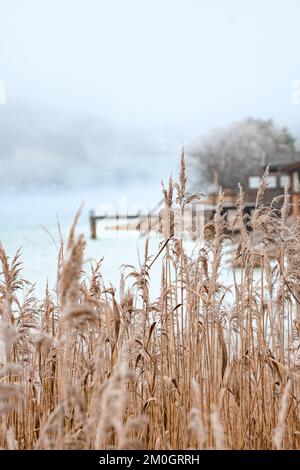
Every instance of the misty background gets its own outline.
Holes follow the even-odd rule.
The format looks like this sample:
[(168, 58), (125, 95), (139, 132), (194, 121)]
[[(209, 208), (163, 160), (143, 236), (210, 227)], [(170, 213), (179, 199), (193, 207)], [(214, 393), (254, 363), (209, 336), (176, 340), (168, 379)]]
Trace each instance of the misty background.
[(7, 103), (0, 107), (0, 239), (8, 255), (12, 257), (21, 246), (25, 278), (37, 283), (37, 292), (42, 295), (47, 279), (51, 287), (55, 282), (57, 249), (47, 231), (58, 241), (57, 216), (65, 239), (77, 208), (85, 201), (78, 228), (87, 240), (87, 257), (103, 258), (102, 274), (115, 285), (119, 282), (119, 265), (138, 263), (137, 250), (144, 251), (138, 233), (131, 233), (127, 240), (116, 240), (112, 231), (100, 231), (98, 240), (90, 241), (88, 212), (102, 203), (117, 205), (121, 196), (127, 198), (129, 204), (145, 204), (149, 210), (161, 199), (161, 179), (166, 180), (171, 172), (176, 175), (181, 144), (185, 146), (187, 156), (211, 129), (226, 128), (234, 122), (250, 117), (257, 119), (273, 119), (277, 126), (286, 127), (298, 141), (300, 136), (300, 107), (292, 103), (293, 81), (300, 79), (299, 28), (300, 6), (299, 0), (150, 0), (8, 0), (0, 0), (0, 80), (5, 81)]
[(300, 75), (300, 56), (298, 52), (300, 3), (296, 0), (239, 1), (235, 0), (166, 0), (162, 1), (120, 0), (44, 0), (8, 1), (0, 0), (0, 78), (6, 82), (7, 104), (0, 106), (0, 189), (60, 187), (85, 188), (112, 185), (122, 187), (122, 192), (136, 182), (159, 186), (160, 180), (176, 169), (181, 142), (187, 147), (213, 128), (223, 127), (248, 116), (266, 119), (272, 118), (278, 125), (287, 127), (298, 139), (300, 135), (299, 117), (300, 107), (291, 103), (292, 84)]

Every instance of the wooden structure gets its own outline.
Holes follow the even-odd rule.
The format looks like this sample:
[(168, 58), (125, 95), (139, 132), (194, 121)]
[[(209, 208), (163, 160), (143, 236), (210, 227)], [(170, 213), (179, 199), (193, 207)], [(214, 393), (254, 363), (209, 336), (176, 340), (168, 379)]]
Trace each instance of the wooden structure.
[(290, 193), (291, 197), (292, 209), (292, 215), (296, 217), (300, 215), (300, 162), (295, 162), (282, 167), (282, 170), (285, 171), (289, 178)]
[[(298, 216), (300, 213), (299, 201), (300, 203), (300, 161), (287, 164), (274, 164), (269, 166), (269, 174), (267, 178), (267, 188), (264, 194), (264, 204), (271, 204), (274, 198), (281, 196), (283, 196), (285, 187), (288, 186), (292, 204), (291, 213), (292, 216)], [(261, 180), (261, 176), (250, 176), (248, 187), (245, 192), (245, 197), (246, 201), (255, 204), (257, 191)]]
[(118, 224), (120, 220), (130, 220), (135, 219), (139, 220), (141, 217), (148, 217), (149, 215), (150, 214), (144, 215), (143, 215), (139, 212), (138, 212), (134, 214), (118, 214), (120, 213), (112, 214), (107, 214), (97, 215), (94, 211), (90, 211), (90, 226), (91, 238), (96, 240), (97, 236), (97, 221), (104, 220), (104, 219), (109, 220), (113, 220), (117, 221)]
[[(270, 205), (274, 198), (283, 195), (285, 186), (289, 185), (292, 205), (291, 211), (291, 215), (295, 217), (300, 215), (300, 161), (287, 164), (272, 164), (269, 168), (269, 174), (267, 178), (267, 188), (264, 193), (263, 204)], [(151, 212), (144, 214), (140, 212), (125, 214), (116, 213), (112, 214), (97, 214), (93, 211), (90, 212), (90, 230), (92, 239), (97, 239), (97, 221), (105, 220), (113, 220), (117, 222), (115, 229), (130, 229), (141, 230), (147, 232), (154, 228), (162, 232), (162, 222), (160, 209), (162, 205), (162, 200)], [(199, 202), (190, 204), (185, 213), (185, 219), (188, 219), (189, 228), (193, 228), (197, 223), (198, 208), (203, 216), (204, 224), (212, 219), (217, 206), (219, 194), (219, 185), (217, 172), (214, 175), (213, 188), (205, 199)], [(251, 215), (255, 207), (257, 194), (258, 189), (261, 181), (261, 177), (266, 167), (262, 167), (260, 174), (253, 174), (248, 179), (248, 186), (244, 188), (245, 196), (245, 212)], [(238, 188), (223, 188), (224, 196), (223, 205), (227, 220), (230, 222), (235, 216), (237, 200), (239, 196)], [(129, 226), (128, 220), (137, 221)], [(122, 226), (119, 224), (122, 220)]]
[[(112, 220), (117, 222), (111, 229), (116, 230), (138, 230), (144, 233), (149, 233), (152, 229), (165, 234), (168, 233), (181, 234), (186, 232), (195, 233), (204, 228), (205, 217), (204, 214), (208, 211), (215, 210), (216, 206), (199, 205), (195, 204), (189, 204), (182, 213), (179, 207), (172, 213), (165, 213), (163, 208), (157, 212), (158, 207), (146, 214), (140, 212), (128, 214), (113, 213), (109, 214), (97, 214), (91, 210), (90, 215), (90, 231), (92, 239), (97, 239), (97, 222), (104, 220)], [(133, 221), (129, 225), (129, 220)]]
[[(269, 174), (267, 178), (267, 187), (264, 193), (263, 203), (269, 206), (276, 197), (283, 196), (285, 187), (288, 186), (292, 204), (291, 213), (293, 217), (300, 215), (300, 161), (287, 164), (273, 164), (269, 166)], [(263, 166), (260, 172), (249, 176), (247, 185), (244, 189), (245, 197), (245, 210), (250, 216), (255, 207), (258, 189), (260, 185), (262, 176), (267, 166)], [(235, 212), (238, 195), (238, 188), (224, 188), (224, 207), (226, 210), (228, 218), (233, 217)], [(214, 175), (214, 190), (209, 194), (208, 199), (209, 203), (217, 204), (219, 185), (215, 185), (216, 178)]]

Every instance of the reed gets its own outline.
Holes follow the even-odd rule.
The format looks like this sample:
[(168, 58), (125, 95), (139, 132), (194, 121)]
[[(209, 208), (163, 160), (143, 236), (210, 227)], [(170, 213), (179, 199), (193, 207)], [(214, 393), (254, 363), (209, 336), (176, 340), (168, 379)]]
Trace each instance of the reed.
[[(37, 299), (32, 285), (23, 279), (19, 251), (11, 261), (0, 245), (2, 271), (0, 282), (0, 448), (5, 449), (97, 449), (106, 448), (129, 449), (201, 449), (214, 448), (237, 449), (300, 449), (300, 342), (300, 220), (288, 221), (289, 199), (287, 190), (280, 211), (277, 202), (268, 207), (263, 205), (264, 179), (258, 193), (256, 210), (251, 220), (245, 218), (242, 187), (233, 224), (229, 226), (224, 218), (221, 192), (215, 218), (205, 228), (205, 241), (200, 245), (196, 235), (193, 255), (188, 257), (181, 239), (175, 237), (174, 214), (184, 210), (185, 205), (200, 196), (187, 194), (184, 155), (182, 151), (179, 182), (175, 183), (170, 179), (167, 189), (163, 188), (164, 206), (161, 216), (161, 244), (151, 256), (146, 239), (144, 259), (139, 269), (129, 268), (128, 276), (122, 275), (118, 289), (106, 285), (101, 274), (101, 261), (86, 263), (84, 257), (85, 243), (82, 235), (76, 236), (76, 217), (66, 246), (61, 239), (58, 251), (57, 283), (53, 292), (46, 286), (44, 299)], [(233, 285), (223, 284), (220, 274), (224, 266), (224, 248), (237, 227), (239, 240), (231, 265)], [(161, 262), (161, 284), (159, 298), (151, 298), (152, 265)]]

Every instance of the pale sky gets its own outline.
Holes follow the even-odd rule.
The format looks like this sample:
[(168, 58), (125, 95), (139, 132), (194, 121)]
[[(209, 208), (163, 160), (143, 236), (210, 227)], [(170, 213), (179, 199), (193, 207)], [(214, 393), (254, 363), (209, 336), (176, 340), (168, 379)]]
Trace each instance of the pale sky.
[[(300, 78), (300, 0), (63, 0), (0, 0), (0, 80), (6, 81), (7, 105), (0, 105), (0, 158), (5, 160), (4, 167), (8, 172), (13, 159), (23, 161), (26, 174), (24, 159), (33, 165), (41, 149), (49, 160), (57, 158), (51, 137), (62, 142), (59, 155), (81, 153), (76, 160), (94, 161), (93, 150), (86, 151), (87, 146), (101, 148), (101, 158), (119, 158), (124, 147), (124, 159), (128, 155), (166, 153), (183, 142), (187, 145), (212, 128), (228, 125), (232, 122), (249, 116), (274, 119), (279, 125), (286, 125), (299, 139), (300, 135), (300, 106), (293, 105), (291, 100), (292, 82)], [(77, 143), (75, 152), (69, 147), (75, 146), (73, 134)], [(82, 141), (86, 150), (79, 152)]]

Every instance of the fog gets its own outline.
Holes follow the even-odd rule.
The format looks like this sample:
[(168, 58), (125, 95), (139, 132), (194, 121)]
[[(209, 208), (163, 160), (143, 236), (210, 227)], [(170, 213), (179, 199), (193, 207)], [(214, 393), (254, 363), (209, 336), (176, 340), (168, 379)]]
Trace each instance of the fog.
[(291, 103), (292, 82), (300, 78), (299, 31), (300, 4), (298, 0), (239, 1), (235, 0), (166, 0), (162, 1), (120, 0), (25, 0), (0, 0), (0, 79), (6, 83), (7, 103), (0, 106), (0, 187), (89, 186), (101, 183), (129, 184), (133, 181), (157, 179), (174, 169), (181, 142), (188, 146), (212, 128), (224, 126), (247, 116), (273, 119), (279, 125), (286, 125), (299, 139), (300, 133), (300, 107)]
[(4, 113), (0, 113), (0, 133), (1, 163), (0, 182), (1, 186), (20, 187), (25, 187), (49, 185), (61, 187), (88, 186), (102, 184), (125, 184), (132, 179), (149, 180), (157, 175), (157, 164), (161, 169), (164, 177), (167, 165), (170, 161), (170, 155), (178, 151), (179, 141), (172, 149), (172, 142), (161, 138), (154, 132), (150, 133), (113, 123), (103, 118), (89, 115), (83, 112), (81, 116), (75, 114), (71, 115), (62, 113), (57, 115), (38, 108), (28, 110), (23, 106), (7, 105)]

